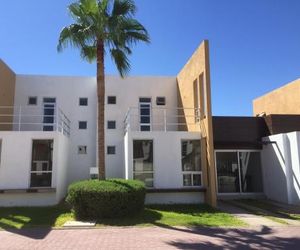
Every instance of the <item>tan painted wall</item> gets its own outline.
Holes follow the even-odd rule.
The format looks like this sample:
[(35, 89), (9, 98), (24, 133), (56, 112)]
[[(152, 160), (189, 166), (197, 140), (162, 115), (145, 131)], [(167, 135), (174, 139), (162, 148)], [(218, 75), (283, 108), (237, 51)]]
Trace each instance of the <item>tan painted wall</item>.
[[(16, 76), (14, 72), (0, 59), (0, 107), (7, 106), (13, 106), (14, 104), (15, 86), (16, 80)], [(14, 120), (12, 116), (0, 116), (0, 123), (10, 123)], [(11, 108), (0, 108), (0, 114), (3, 115), (12, 115), (13, 113), (13, 109)], [(0, 124), (0, 131), (6, 130), (10, 130), (12, 129), (12, 125), (6, 125)]]
[(203, 137), (202, 142), (202, 164), (203, 180), (204, 184), (207, 188), (206, 197), (206, 201), (213, 206), (216, 206), (216, 188), (214, 154), (212, 121), (211, 102), (210, 73), (209, 56), (209, 48), (208, 41), (205, 40), (194, 53), (190, 59), (177, 76), (178, 88), (178, 103), (184, 108), (195, 108), (194, 89), (194, 84), (195, 80), (203, 82), (204, 86), (203, 92), (199, 88), (201, 121), (195, 125), (194, 110), (185, 110), (183, 114), (185, 118), (180, 122), (185, 122), (187, 131), (200, 131)]
[(268, 93), (265, 95), (258, 98), (253, 101), (253, 111), (254, 115), (265, 113), (266, 115), (271, 114), (300, 114), (300, 79), (298, 79), (292, 82), (291, 82), (286, 85)]

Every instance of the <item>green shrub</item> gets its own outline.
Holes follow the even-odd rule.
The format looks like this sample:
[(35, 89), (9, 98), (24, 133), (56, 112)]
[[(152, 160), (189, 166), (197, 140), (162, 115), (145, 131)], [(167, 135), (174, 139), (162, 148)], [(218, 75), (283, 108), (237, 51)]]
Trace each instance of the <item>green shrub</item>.
[(68, 193), (66, 200), (72, 207), (75, 213), (76, 218), (81, 219), (95, 219), (116, 217), (129, 216), (139, 212), (144, 208), (145, 195), (146, 191), (144, 183), (136, 180), (112, 179), (107, 180), (87, 180), (74, 183), (69, 186)]

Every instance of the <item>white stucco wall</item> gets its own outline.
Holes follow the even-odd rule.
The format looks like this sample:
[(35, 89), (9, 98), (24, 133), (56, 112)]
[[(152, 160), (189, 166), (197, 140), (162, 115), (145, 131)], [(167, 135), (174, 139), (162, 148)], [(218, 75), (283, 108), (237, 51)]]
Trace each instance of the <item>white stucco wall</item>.
[[(43, 97), (55, 97), (57, 105), (61, 108), (71, 121), (70, 151), (69, 162), (68, 183), (78, 180), (89, 178), (90, 167), (96, 167), (96, 146), (97, 138), (96, 134), (97, 116), (96, 78), (92, 77), (70, 77), (18, 75), (16, 81), (15, 106), (24, 106), (27, 113), (32, 107), (27, 105), (29, 96), (38, 96), (38, 102), (39, 114), (42, 114)], [(125, 177), (124, 164), (124, 122), (125, 116), (129, 107), (138, 107), (139, 97), (152, 97), (152, 106), (156, 108), (156, 96), (166, 96), (166, 104), (165, 108), (177, 108), (177, 85), (175, 77), (128, 77), (124, 79), (116, 76), (106, 76), (106, 96), (116, 96), (117, 100), (117, 105), (108, 105), (106, 100), (105, 111), (105, 120), (116, 120), (116, 129), (110, 130), (106, 129), (105, 141), (107, 146), (116, 146), (116, 155), (106, 155), (106, 173), (107, 177)], [(87, 155), (79, 155), (76, 148), (80, 145), (87, 145)], [(78, 121), (87, 121), (88, 125), (87, 130), (78, 130)], [(79, 97), (88, 97), (88, 106), (79, 106)]]
[(262, 139), (269, 144), (263, 146), (262, 155), (262, 163), (264, 186), (265, 195), (270, 199), (291, 204), (300, 204), (300, 154), (299, 150), (300, 136), (300, 132), (292, 132), (292, 133), (273, 135)]
[[(30, 176), (32, 157), (32, 140), (53, 140), (53, 155), (52, 178), (51, 188), (55, 188), (57, 192), (45, 193), (41, 194), (35, 193), (30, 194), (24, 193), (20, 193), (0, 194), (0, 206), (8, 206), (35, 205), (51, 205), (58, 202), (65, 193), (66, 174), (67, 162), (69, 152), (68, 143), (68, 138), (57, 132), (0, 132), (0, 139), (2, 142), (2, 147), (0, 169), (0, 189), (8, 190), (25, 189), (30, 188)], [(18, 198), (22, 196), (22, 199)]]

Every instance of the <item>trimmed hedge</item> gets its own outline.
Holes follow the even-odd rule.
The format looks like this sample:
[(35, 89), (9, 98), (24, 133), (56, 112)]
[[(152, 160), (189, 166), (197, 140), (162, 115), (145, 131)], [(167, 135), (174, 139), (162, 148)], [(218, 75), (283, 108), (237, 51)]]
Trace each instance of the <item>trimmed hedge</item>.
[(112, 179), (107, 180), (89, 180), (77, 182), (74, 183), (69, 186), (68, 193), (66, 200), (72, 207), (75, 213), (76, 218), (81, 219), (90, 219), (94, 220), (96, 219), (116, 217), (129, 216), (139, 212), (144, 208), (144, 204), (146, 191), (144, 183), (136, 180)]

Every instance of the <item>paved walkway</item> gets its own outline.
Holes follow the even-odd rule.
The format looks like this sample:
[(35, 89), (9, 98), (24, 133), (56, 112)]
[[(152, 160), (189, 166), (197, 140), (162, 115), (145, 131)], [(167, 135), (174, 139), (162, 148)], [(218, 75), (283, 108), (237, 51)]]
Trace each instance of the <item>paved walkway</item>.
[(275, 227), (282, 226), (282, 224), (271, 220), (261, 216), (255, 215), (245, 210), (238, 207), (232, 205), (226, 202), (218, 201), (218, 208), (223, 211), (231, 214), (237, 217), (241, 220), (248, 224), (249, 226), (254, 227), (263, 226), (272, 227), (277, 226)]
[(202, 228), (197, 229), (179, 228), (141, 227), (143, 228), (133, 227), (122, 228), (114, 227), (110, 227), (100, 229), (62, 230), (30, 229), (15, 231), (0, 231), (0, 249), (7, 250), (62, 250), (119, 249), (152, 249), (187, 249), (191, 250), (208, 249), (295, 249), (300, 249), (300, 227), (266, 227), (246, 229)]

